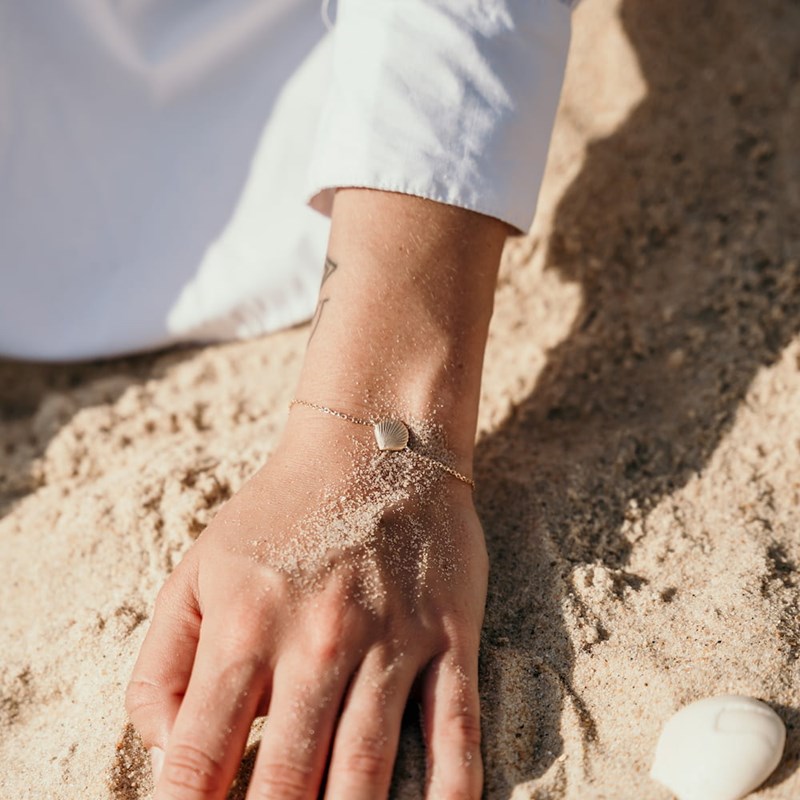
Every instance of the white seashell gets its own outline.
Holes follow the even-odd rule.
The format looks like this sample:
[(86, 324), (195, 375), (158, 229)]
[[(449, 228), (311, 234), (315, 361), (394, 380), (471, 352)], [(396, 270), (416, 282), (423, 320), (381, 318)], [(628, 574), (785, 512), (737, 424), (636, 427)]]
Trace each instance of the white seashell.
[(408, 429), (404, 423), (395, 419), (384, 419), (374, 425), (374, 432), (378, 447), (381, 450), (397, 451), (402, 450), (407, 446), (409, 439), (409, 433)]
[(786, 734), (783, 722), (769, 706), (750, 697), (729, 695), (702, 699), (683, 708), (667, 721), (659, 739), (650, 776), (667, 787), (681, 800), (739, 800), (763, 783), (779, 763), (784, 749)]

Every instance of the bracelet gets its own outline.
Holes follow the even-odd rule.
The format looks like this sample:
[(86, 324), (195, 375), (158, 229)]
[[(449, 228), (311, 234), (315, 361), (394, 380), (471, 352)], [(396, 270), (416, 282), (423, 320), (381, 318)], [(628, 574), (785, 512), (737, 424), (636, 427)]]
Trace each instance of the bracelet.
[(305, 406), (358, 425), (372, 426), (378, 449), (382, 451), (407, 451), (448, 473), (462, 482), (468, 484), (473, 491), (476, 484), (472, 479), (443, 462), (412, 449), (409, 444), (410, 433), (407, 425), (397, 418), (369, 419), (362, 419), (340, 411), (304, 400), (295, 398), (289, 404), (289, 409), (297, 405)]

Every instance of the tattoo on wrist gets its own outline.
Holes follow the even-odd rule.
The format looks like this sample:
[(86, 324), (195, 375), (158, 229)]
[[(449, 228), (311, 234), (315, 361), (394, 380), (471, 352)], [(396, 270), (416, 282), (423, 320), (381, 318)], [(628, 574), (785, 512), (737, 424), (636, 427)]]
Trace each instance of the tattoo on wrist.
[(325, 298), (319, 300), (313, 317), (311, 331), (308, 340), (309, 344), (318, 327), (324, 306), (331, 298)]
[(321, 281), (320, 288), (322, 288), (329, 277), (335, 272), (339, 265), (326, 255), (323, 274)]
[[(308, 340), (309, 344), (316, 331), (320, 321), (325, 304), (331, 299), (327, 296), (319, 299), (312, 321), (311, 330)], [(338, 264), (326, 254), (323, 273), (320, 286), (320, 292), (326, 282), (338, 268)]]

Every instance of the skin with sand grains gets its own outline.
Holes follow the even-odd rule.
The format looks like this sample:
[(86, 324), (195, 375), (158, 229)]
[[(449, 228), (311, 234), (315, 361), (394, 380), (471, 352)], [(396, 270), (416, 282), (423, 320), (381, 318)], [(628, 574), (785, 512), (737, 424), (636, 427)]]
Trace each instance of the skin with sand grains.
[[(316, 798), (323, 785), (326, 798), (381, 798), (388, 793), (404, 707), (411, 696), (420, 701), (428, 756), (427, 797), (480, 797), (482, 782), (477, 660), (488, 574), (486, 548), (469, 487), (413, 453), (377, 451), (371, 430), (299, 406), (292, 411), (280, 445), (270, 459), (221, 510), (163, 587), (127, 693), (128, 711), (159, 769), (154, 800), (223, 799), (236, 773), (254, 717), (268, 714), (247, 797)], [(408, 421), (421, 451), (470, 475), (483, 353), (499, 259), (507, 228), (496, 220), (413, 197), (366, 190), (348, 190), (337, 193), (328, 258), (297, 394), (361, 415), (396, 416)], [(468, 268), (471, 281), (458, 279)]]

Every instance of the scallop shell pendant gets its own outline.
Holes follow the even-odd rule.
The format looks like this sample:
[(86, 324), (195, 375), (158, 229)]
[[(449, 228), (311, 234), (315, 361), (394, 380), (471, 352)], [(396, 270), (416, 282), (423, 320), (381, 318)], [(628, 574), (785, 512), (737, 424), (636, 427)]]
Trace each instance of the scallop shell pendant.
[(405, 449), (409, 440), (409, 431), (406, 425), (398, 419), (385, 419), (378, 422), (374, 425), (374, 434), (379, 449), (383, 451), (399, 451)]

